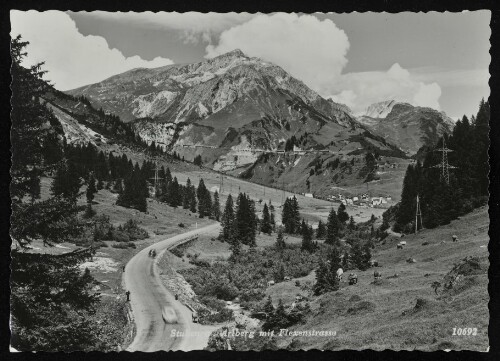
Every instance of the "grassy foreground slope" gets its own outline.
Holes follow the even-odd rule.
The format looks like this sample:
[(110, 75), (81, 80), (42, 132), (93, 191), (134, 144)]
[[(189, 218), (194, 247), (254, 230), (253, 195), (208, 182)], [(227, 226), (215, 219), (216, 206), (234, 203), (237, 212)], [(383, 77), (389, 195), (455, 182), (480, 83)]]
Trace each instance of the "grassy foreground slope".
[[(293, 349), (365, 349), (424, 350), (429, 351), (441, 349), (485, 351), (488, 345), (489, 296), (487, 291), (488, 277), (488, 233), (489, 220), (487, 209), (483, 207), (447, 225), (403, 238), (408, 243), (404, 249), (396, 249), (396, 245), (401, 239), (393, 237), (387, 238), (385, 244), (377, 246), (374, 257), (382, 266), (375, 269), (382, 273), (382, 279), (374, 284), (373, 268), (363, 272), (356, 271), (359, 278), (358, 285), (349, 286), (344, 282), (341, 289), (313, 299), (311, 303), (312, 313), (304, 324), (293, 326), (292, 330), (336, 330), (336, 337), (278, 337), (278, 346)], [(477, 335), (463, 336), (453, 335), (453, 328), (477, 328)], [(453, 285), (450, 289), (438, 288), (436, 294), (431, 285), (437, 281), (443, 285), (451, 280)], [(468, 263), (462, 260), (471, 256), (477, 258), (480, 264)], [(462, 265), (460, 269), (450, 272), (456, 263)], [(457, 235), (460, 242), (452, 243), (452, 235)], [(415, 263), (405, 262), (409, 258), (415, 258)]]

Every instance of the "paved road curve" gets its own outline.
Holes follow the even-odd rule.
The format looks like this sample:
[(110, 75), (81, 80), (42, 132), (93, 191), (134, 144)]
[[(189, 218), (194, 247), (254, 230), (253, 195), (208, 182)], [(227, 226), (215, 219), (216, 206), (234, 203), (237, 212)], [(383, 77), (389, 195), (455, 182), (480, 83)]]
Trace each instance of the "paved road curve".
[[(171, 247), (194, 235), (218, 232), (219, 224), (217, 223), (181, 234), (156, 243), (142, 250), (131, 259), (126, 266), (124, 276), (126, 290), (130, 291), (130, 299), (136, 327), (136, 337), (126, 350), (131, 351), (140, 351), (181, 350), (185, 351), (204, 348), (207, 338), (188, 337), (184, 339), (180, 337), (171, 337), (171, 331), (175, 330), (187, 332), (198, 331), (210, 332), (210, 327), (192, 323), (190, 310), (182, 304), (163, 286), (156, 269), (153, 259), (148, 256), (148, 252), (154, 248), (158, 254), (163, 250)], [(166, 305), (170, 306), (175, 310), (179, 320), (179, 324), (166, 324), (162, 318), (162, 308)]]

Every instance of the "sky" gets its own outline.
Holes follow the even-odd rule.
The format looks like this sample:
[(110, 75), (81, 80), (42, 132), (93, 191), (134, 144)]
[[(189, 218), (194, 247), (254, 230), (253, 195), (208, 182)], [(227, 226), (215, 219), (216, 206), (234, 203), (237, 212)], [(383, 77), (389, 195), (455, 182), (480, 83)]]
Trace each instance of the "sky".
[(397, 13), (304, 14), (286, 13), (260, 14), (236, 13), (135, 13), (36, 11), (23, 12), (11, 10), (11, 36), (20, 34), (30, 43), (25, 65), (44, 61), (48, 79), (60, 90), (67, 90), (101, 81), (113, 75), (138, 67), (154, 68), (165, 65), (197, 62), (240, 48), (246, 55), (259, 57), (278, 65), (324, 97), (346, 104), (356, 113), (362, 113), (370, 104), (391, 99), (408, 102), (417, 106), (427, 106), (445, 112), (454, 119), (475, 114), (480, 100), (489, 96), (489, 63), (490, 11), (482, 11), (455, 13)]

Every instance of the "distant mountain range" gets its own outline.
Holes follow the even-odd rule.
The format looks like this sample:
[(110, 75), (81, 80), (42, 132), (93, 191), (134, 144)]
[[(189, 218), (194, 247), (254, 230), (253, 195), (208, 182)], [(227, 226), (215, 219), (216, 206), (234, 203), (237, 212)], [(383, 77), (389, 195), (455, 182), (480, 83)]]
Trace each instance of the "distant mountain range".
[(396, 145), (409, 155), (414, 155), (423, 146), (430, 146), (435, 144), (444, 133), (449, 133), (452, 131), (454, 124), (453, 120), (444, 113), (430, 108), (422, 107), (416, 107), (406, 103), (397, 102), (392, 100), (372, 104), (367, 108), (365, 113), (357, 118), (360, 123), (364, 125), (372, 132), (382, 137), (391, 143)]

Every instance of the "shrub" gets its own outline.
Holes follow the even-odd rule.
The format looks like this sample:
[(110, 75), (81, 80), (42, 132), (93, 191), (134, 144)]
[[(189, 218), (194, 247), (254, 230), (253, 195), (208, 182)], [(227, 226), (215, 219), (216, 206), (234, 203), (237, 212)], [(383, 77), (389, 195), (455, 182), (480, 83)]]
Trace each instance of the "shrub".
[(178, 227), (183, 228), (185, 228), (184, 222), (183, 224), (182, 222), (178, 224)]
[(111, 247), (119, 249), (124, 249), (128, 248), (128, 247), (127, 243), (115, 243), (111, 245), (113, 246)]
[(183, 258), (184, 254), (184, 251), (181, 249), (177, 247), (170, 249), (170, 252), (176, 256), (180, 258)]

